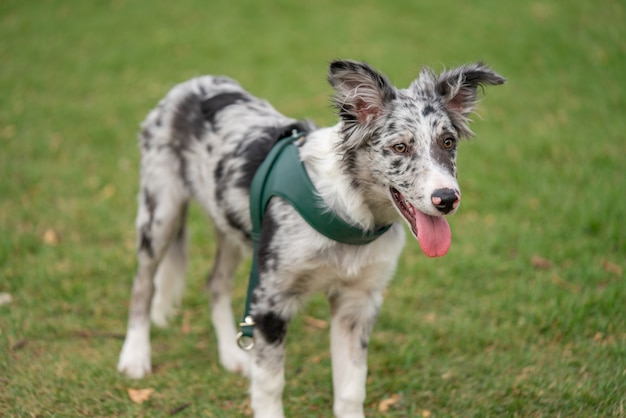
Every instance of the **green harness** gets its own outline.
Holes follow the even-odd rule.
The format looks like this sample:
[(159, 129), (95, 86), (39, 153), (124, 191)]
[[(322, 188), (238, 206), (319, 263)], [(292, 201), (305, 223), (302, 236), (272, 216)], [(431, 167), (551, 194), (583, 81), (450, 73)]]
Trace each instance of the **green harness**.
[(295, 141), (305, 136), (306, 132), (294, 132), (291, 136), (280, 139), (273, 147), (255, 174), (250, 189), (250, 210), (252, 225), (253, 255), (243, 321), (239, 324), (241, 331), (237, 337), (238, 346), (245, 350), (250, 350), (254, 347), (253, 328), (255, 324), (250, 312), (253, 293), (259, 282), (257, 254), (263, 216), (270, 199), (274, 196), (278, 196), (292, 205), (309, 225), (324, 236), (341, 243), (353, 245), (364, 245), (373, 241), (388, 230), (392, 225), (387, 225), (372, 232), (365, 231), (345, 222), (328, 209), (317, 193), (301, 161)]

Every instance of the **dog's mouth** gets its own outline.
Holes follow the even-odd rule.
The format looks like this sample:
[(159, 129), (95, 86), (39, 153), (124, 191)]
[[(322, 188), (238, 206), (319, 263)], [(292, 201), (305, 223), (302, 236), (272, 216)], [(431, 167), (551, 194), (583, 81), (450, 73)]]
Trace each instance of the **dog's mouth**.
[(408, 223), (411, 228), (412, 232), (417, 239), (424, 253), (430, 257), (438, 257), (443, 256), (448, 252), (451, 242), (451, 231), (448, 223), (443, 216), (433, 216), (425, 214), (417, 209), (395, 188), (391, 187), (390, 190), (393, 201), (398, 210)]

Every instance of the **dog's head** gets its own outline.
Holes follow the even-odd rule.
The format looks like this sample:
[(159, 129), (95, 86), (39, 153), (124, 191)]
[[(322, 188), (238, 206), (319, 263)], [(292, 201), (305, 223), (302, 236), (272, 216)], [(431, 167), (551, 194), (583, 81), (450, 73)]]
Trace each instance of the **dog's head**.
[(468, 122), (477, 102), (477, 91), (480, 86), (502, 84), (506, 80), (480, 62), (446, 71), (438, 75), (425, 68), (408, 89), (396, 89), (385, 76), (364, 63), (349, 61), (333, 61), (330, 66), (329, 81), (335, 90), (334, 103), (340, 116), (342, 141), (339, 146), (348, 170), (354, 173), (358, 187), (366, 188), (371, 206), (376, 206), (378, 212), (397, 219), (398, 213), (407, 221), (413, 233), (418, 239), (425, 254), (432, 257), (445, 255), (449, 249), (451, 238), (450, 228), (444, 216), (455, 212), (462, 196), (456, 179), (456, 152), (458, 139), (472, 135)]

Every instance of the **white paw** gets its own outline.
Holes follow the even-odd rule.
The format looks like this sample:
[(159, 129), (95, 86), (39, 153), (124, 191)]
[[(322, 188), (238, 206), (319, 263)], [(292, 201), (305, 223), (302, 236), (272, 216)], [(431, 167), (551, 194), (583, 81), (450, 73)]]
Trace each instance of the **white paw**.
[(347, 400), (343, 401), (336, 399), (334, 405), (334, 413), (337, 418), (364, 418), (363, 406), (361, 402), (356, 402)]
[(151, 359), (150, 344), (148, 340), (140, 337), (129, 332), (123, 345), (117, 367), (118, 371), (134, 379), (140, 379), (151, 373)]
[(267, 411), (254, 411), (254, 417), (257, 418), (284, 418), (284, 414), (281, 407), (278, 409)]
[(247, 377), (250, 373), (250, 364), (251, 358), (249, 354), (237, 346), (233, 345), (226, 348), (220, 348), (219, 351), (220, 362), (225, 369), (232, 372), (235, 372)]

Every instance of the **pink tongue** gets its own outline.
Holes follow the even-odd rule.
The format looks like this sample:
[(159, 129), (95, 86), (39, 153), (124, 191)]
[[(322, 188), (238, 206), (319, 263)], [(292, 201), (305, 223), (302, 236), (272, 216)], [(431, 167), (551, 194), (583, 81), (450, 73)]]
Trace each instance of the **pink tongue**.
[(451, 231), (449, 225), (444, 217), (435, 217), (424, 214), (416, 210), (415, 213), (415, 219), (414, 232), (417, 231), (418, 240), (423, 251), (428, 257), (435, 257), (444, 256), (449, 250), (451, 243)]

